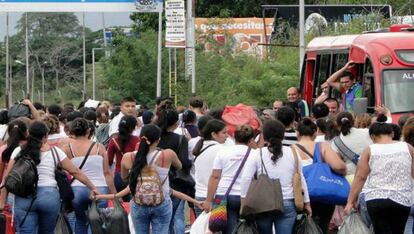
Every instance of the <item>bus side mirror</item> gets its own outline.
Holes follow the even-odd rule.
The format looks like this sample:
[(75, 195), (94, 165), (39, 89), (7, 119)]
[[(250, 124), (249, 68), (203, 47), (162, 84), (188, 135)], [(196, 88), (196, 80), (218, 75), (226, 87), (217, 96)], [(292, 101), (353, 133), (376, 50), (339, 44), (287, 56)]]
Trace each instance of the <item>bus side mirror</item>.
[(356, 114), (363, 113), (367, 113), (368, 103), (368, 99), (365, 97), (361, 98), (358, 98), (354, 99), (353, 108), (353, 113)]

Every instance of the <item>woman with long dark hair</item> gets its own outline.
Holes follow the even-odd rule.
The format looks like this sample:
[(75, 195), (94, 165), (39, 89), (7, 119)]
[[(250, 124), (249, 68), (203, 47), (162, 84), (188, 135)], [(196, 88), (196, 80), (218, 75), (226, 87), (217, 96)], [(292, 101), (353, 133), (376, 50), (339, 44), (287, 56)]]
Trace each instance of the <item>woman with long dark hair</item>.
[[(196, 200), (201, 201), (205, 201), (207, 197), (208, 184), (209, 178), (213, 169), (213, 163), (219, 151), (225, 142), (228, 136), (226, 124), (222, 121), (215, 119), (210, 119), (206, 124), (201, 131), (201, 138), (196, 144), (192, 152), (195, 157), (194, 162), (195, 176), (194, 176), (196, 184), (195, 187), (195, 196)], [(201, 214), (202, 210), (195, 207), (195, 212), (197, 216)], [(200, 118), (206, 118), (205, 116)]]
[(143, 127), (141, 133), (141, 141), (131, 169), (129, 186), (132, 196), (135, 197), (136, 189), (138, 181), (143, 179), (142, 178), (141, 170), (151, 162), (153, 167), (154, 166), (162, 182), (162, 189), (164, 200), (161, 204), (153, 207), (143, 205), (139, 205), (134, 202), (131, 202), (131, 212), (136, 232), (140, 234), (150, 233), (150, 226), (152, 226), (152, 233), (161, 233), (165, 234), (169, 232), (169, 227), (172, 215), (172, 204), (170, 196), (170, 188), (168, 174), (171, 166), (177, 169), (181, 169), (181, 164), (175, 152), (169, 149), (163, 150), (157, 148), (161, 135), (161, 130), (156, 125), (148, 124)]
[(108, 156), (109, 164), (111, 167), (115, 159), (116, 162), (115, 167), (115, 173), (114, 180), (115, 186), (118, 192), (122, 190), (126, 187), (121, 178), (120, 171), (122, 158), (125, 153), (132, 152), (136, 149), (136, 147), (139, 142), (139, 137), (132, 135), (132, 134), (135, 129), (137, 125), (137, 119), (133, 116), (127, 115), (122, 117), (119, 123), (118, 128), (119, 132), (109, 141), (108, 150)]
[[(97, 188), (100, 194), (116, 193), (112, 175), (109, 168), (107, 155), (104, 146), (99, 143), (95, 143), (89, 139), (90, 131), (89, 121), (83, 118), (77, 118), (71, 122), (70, 130), (72, 137), (72, 142), (63, 146), (62, 149), (75, 166), (80, 167), (83, 163), (82, 171)], [(87, 209), (91, 203), (90, 196), (90, 190), (78, 180), (74, 180), (71, 185), (75, 196), (72, 202), (76, 218), (75, 228), (74, 232), (77, 234), (84, 234), (88, 233), (88, 220), (86, 214)], [(107, 202), (100, 202), (98, 207), (103, 208), (107, 206)]]
[[(190, 171), (192, 164), (188, 154), (188, 142), (187, 138), (174, 132), (177, 128), (179, 124), (179, 117), (178, 113), (170, 100), (167, 99), (161, 102), (156, 113), (157, 117), (156, 118), (155, 123), (161, 130), (161, 138), (158, 147), (162, 149), (170, 149), (174, 151), (178, 157), (182, 165), (182, 176), (185, 177), (190, 178)], [(174, 197), (172, 198), (173, 210), (170, 231), (170, 233), (181, 233), (185, 231), (184, 202), (184, 201)], [(188, 195), (191, 195), (194, 189), (186, 184), (181, 183), (181, 180), (175, 180), (176, 171), (173, 168), (171, 175), (171, 188)]]
[[(50, 234), (54, 233), (57, 218), (61, 207), (60, 198), (54, 173), (55, 167), (54, 157), (52, 154), (51, 148), (47, 143), (47, 135), (49, 130), (43, 122), (35, 121), (29, 126), (29, 135), (26, 142), (23, 146), (16, 148), (12, 153), (6, 173), (6, 177), (13, 167), (15, 160), (24, 155), (32, 158), (37, 166), (37, 170), (39, 177), (36, 194), (28, 196), (27, 198), (15, 196), (15, 214), (16, 228), (18, 233), (35, 233)], [(98, 194), (97, 187), (76, 167), (72, 163), (66, 156), (64, 152), (56, 147), (58, 160), (64, 170), (68, 172), (88, 187), (93, 193)], [(4, 198), (0, 202), (0, 208), (4, 208)], [(22, 222), (26, 214), (28, 214), (24, 222)], [(7, 191), (3, 188), (2, 193)]]
[(0, 183), (1, 183), (3, 176), (4, 173), (7, 167), (7, 165), (14, 150), (16, 148), (25, 142), (26, 138), (27, 138), (28, 132), (27, 133), (28, 128), (26, 124), (22, 121), (18, 119), (12, 121), (8, 124), (7, 131), (8, 137), (5, 144), (0, 147), (0, 154), (1, 158), (0, 163)]

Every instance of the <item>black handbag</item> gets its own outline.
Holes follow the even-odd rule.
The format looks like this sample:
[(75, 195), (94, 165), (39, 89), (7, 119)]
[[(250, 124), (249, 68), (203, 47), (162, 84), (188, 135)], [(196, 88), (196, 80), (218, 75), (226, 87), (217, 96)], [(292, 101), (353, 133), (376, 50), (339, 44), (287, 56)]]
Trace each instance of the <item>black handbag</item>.
[(60, 196), (62, 203), (62, 209), (67, 212), (69, 212), (73, 211), (72, 201), (74, 198), (74, 193), (72, 189), (71, 184), (66, 174), (63, 170), (59, 164), (57, 159), (58, 159), (57, 153), (55, 147), (52, 147), (51, 150), (53, 158), (55, 165), (55, 180), (56, 180), (59, 191)]
[[(172, 168), (171, 170), (170, 168), (169, 175), (170, 183), (173, 184), (178, 184), (185, 187), (190, 188), (194, 187), (196, 183), (195, 182), (194, 178), (188, 173), (187, 173), (182, 170), (176, 170)], [(178, 150), (177, 155), (180, 155), (181, 150), (182, 146), (182, 141), (184, 137), (185, 136), (181, 135), (179, 141), (178, 146), (179, 146)]]

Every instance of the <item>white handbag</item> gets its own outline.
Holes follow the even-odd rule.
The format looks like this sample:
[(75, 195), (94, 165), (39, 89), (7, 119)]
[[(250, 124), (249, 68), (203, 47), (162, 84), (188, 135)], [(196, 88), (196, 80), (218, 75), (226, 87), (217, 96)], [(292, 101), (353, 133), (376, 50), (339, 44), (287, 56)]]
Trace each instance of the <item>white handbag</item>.
[(197, 218), (192, 225), (190, 230), (190, 234), (211, 234), (212, 232), (208, 229), (209, 219), (211, 213), (202, 212)]

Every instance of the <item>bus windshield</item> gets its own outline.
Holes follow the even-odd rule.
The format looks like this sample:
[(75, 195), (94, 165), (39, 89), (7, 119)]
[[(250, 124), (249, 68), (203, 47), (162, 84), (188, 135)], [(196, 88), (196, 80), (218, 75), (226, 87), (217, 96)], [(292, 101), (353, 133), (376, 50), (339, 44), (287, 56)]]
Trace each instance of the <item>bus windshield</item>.
[(384, 105), (390, 109), (391, 113), (398, 113), (409, 112), (414, 111), (414, 70), (384, 70), (383, 73), (383, 101)]

